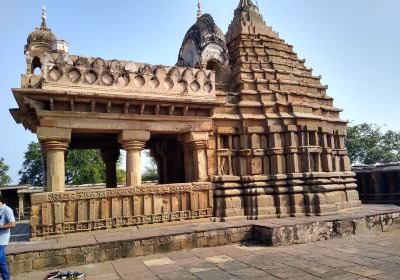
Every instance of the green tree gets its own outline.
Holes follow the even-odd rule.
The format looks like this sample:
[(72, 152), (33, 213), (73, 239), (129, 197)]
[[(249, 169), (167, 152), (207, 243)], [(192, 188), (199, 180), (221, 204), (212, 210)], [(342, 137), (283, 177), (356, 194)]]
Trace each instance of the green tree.
[(27, 150), (24, 155), (24, 161), (21, 170), (17, 173), (20, 177), (19, 184), (30, 184), (36, 186), (44, 186), (44, 181), (43, 162), (41, 148), (39, 143), (35, 142), (30, 142), (28, 146)]
[(348, 128), (348, 134), (346, 140), (346, 145), (350, 159), (353, 164), (367, 164), (386, 163), (400, 161), (400, 132), (396, 132), (391, 130), (383, 131), (382, 127), (375, 124), (362, 123), (357, 125), (350, 125)]
[(122, 169), (121, 169), (120, 165), (120, 161), (118, 161), (117, 170), (117, 182), (120, 184), (125, 184), (126, 182), (126, 172)]
[[(105, 182), (105, 167), (99, 150), (70, 150), (67, 155), (65, 164), (66, 170), (66, 183), (69, 184), (79, 185), (84, 184), (96, 184)], [(42, 154), (40, 144), (36, 142), (31, 142), (28, 146), (26, 153), (25, 151), (23, 166), (19, 172), (20, 180), (19, 184), (30, 184), (36, 186), (44, 186), (44, 176)], [(118, 163), (117, 174), (118, 182), (125, 182), (125, 175), (124, 171), (120, 169)]]
[(4, 158), (0, 158), (0, 185), (6, 185), (10, 183), (11, 182), (11, 178), (8, 176), (9, 166), (5, 163)]
[(151, 157), (149, 151), (144, 151), (144, 156), (148, 158), (149, 160), (145, 167), (145, 169), (142, 175), (142, 181), (154, 181), (158, 180), (158, 175), (156, 163), (153, 157)]
[(71, 184), (77, 185), (86, 184), (96, 184), (101, 183), (105, 181), (105, 166), (102, 159), (100, 150), (70, 150), (68, 153), (66, 163), (66, 183)]

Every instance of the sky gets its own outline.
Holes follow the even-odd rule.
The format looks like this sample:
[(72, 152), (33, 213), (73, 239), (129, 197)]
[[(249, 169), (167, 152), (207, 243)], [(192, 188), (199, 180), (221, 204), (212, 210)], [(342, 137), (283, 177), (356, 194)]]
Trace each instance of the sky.
[[(23, 51), (27, 36), (41, 23), (41, 7), (46, 3), (48, 15), (47, 25), (59, 38), (69, 42), (71, 54), (144, 62), (153, 64), (174, 65), (185, 33), (196, 20), (197, 0), (116, 0), (112, 1), (98, 0), (0, 0), (0, 63), (0, 158), (3, 157), (11, 169), (9, 173), (14, 183), (18, 183), (18, 171), (21, 167), (28, 142), (37, 140), (35, 135), (16, 124), (9, 112), (9, 108), (17, 107), (10, 88), (20, 87), (20, 75), (24, 73), (26, 66)], [(343, 109), (342, 118), (351, 121), (355, 124), (365, 122), (386, 125), (387, 129), (400, 130), (399, 106), (400, 102), (399, 78), (400, 52), (400, 17), (397, 13), (400, 9), (400, 0), (258, 0), (259, 8), (267, 24), (280, 33), (280, 37), (292, 44), (300, 59), (305, 58), (307, 67), (311, 67), (315, 76), (322, 75), (322, 83), (329, 85), (328, 94), (335, 99), (335, 106)], [(217, 25), (226, 33), (239, 0), (203, 0), (203, 11), (212, 14)]]

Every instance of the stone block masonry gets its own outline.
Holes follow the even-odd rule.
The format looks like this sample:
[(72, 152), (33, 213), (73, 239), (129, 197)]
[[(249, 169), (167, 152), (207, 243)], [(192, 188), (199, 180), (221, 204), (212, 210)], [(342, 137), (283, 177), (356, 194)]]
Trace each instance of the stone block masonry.
[(254, 241), (271, 246), (278, 246), (311, 242), (367, 233), (387, 231), (400, 228), (400, 207), (396, 206), (369, 205), (357, 210), (336, 215), (320, 217), (314, 217), (273, 219), (261, 221), (246, 221), (248, 220), (214, 223), (204, 223), (194, 222), (171, 226), (159, 226), (118, 229), (88, 233), (70, 234), (64, 238), (43, 240), (39, 242), (19, 243), (11, 244), (8, 249), (8, 260), (12, 273), (16, 274), (36, 270), (58, 268), (109, 261), (124, 258), (142, 256), (203, 247), (210, 247), (250, 241)]

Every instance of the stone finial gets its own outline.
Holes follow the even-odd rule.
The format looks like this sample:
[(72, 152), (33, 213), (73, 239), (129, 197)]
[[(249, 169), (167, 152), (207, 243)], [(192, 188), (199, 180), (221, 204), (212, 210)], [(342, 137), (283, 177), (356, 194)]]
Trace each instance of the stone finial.
[(254, 6), (254, 5), (251, 0), (240, 0), (239, 6), (242, 7), (247, 7)]
[(199, 18), (203, 15), (202, 10), (202, 4), (201, 0), (198, 0), (198, 4), (197, 7), (198, 5), (197, 18)]
[(42, 21), (41, 25), (41, 29), (46, 30), (47, 28), (46, 22), (47, 18), (46, 6), (44, 5), (42, 9), (42, 13), (41, 17)]
[[(240, 0), (237, 11), (238, 10), (250, 10), (250, 9), (258, 13), (259, 13), (258, 4), (256, 5), (250, 0)], [(256, 4), (257, 2), (257, 0), (256, 0)]]

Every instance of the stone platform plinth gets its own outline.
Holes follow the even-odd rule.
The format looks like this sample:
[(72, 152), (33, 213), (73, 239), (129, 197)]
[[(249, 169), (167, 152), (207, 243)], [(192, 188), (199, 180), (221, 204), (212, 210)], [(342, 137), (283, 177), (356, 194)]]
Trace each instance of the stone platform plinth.
[(8, 248), (8, 257), (11, 270), (13, 274), (30, 271), (95, 263), (130, 257), (141, 256), (202, 247), (211, 247), (253, 240), (271, 246), (289, 245), (330, 239), (370, 232), (379, 232), (388, 231), (400, 227), (400, 207), (391, 205), (365, 205), (361, 209), (330, 216), (273, 219), (258, 221), (251, 221), (247, 220), (215, 223), (209, 222), (188, 222), (184, 224), (162, 226), (158, 224), (150, 227), (127, 228), (67, 235), (65, 238), (51, 239), (35, 242), (23, 242), (10, 244)]

